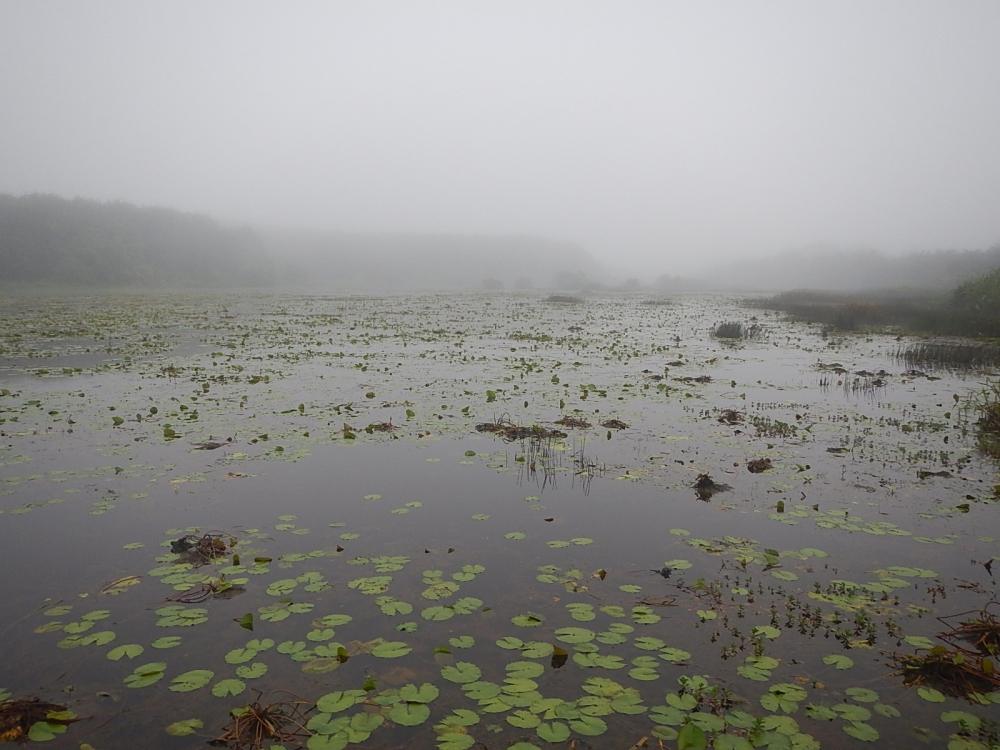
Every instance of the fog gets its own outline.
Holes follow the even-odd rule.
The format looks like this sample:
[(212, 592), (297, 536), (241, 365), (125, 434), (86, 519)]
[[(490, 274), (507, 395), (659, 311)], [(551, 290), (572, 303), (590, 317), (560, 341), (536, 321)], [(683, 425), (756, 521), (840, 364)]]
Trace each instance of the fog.
[(1000, 4), (993, 0), (848, 2), (395, 2), (48, 2), (0, 0), (0, 193), (41, 192), (178, 208), (253, 227), (352, 232), (528, 236), (574, 245), (623, 274), (706, 274), (736, 259), (768, 256), (813, 244), (896, 253), (937, 249), (982, 249), (1000, 241)]

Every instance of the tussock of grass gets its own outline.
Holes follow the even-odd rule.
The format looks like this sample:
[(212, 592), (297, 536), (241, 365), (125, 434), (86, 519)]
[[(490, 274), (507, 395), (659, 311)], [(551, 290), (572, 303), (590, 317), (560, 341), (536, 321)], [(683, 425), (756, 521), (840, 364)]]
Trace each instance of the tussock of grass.
[(1000, 364), (1000, 347), (983, 344), (974, 344), (950, 342), (923, 342), (898, 349), (895, 356), (910, 368), (923, 367), (938, 367), (954, 369), (986, 367)]
[(976, 424), (978, 429), (978, 442), (980, 449), (994, 458), (1000, 460), (1000, 380), (994, 380), (986, 384), (983, 389), (972, 401), (972, 406), (977, 416)]
[(310, 703), (300, 700), (291, 700), (265, 704), (258, 699), (233, 716), (223, 733), (210, 744), (227, 747), (231, 750), (261, 750), (274, 744), (285, 743), (299, 746), (312, 734), (305, 726)]
[(754, 321), (745, 324), (739, 321), (726, 321), (716, 325), (712, 332), (714, 338), (736, 340), (755, 340), (763, 338), (764, 330), (762, 326)]

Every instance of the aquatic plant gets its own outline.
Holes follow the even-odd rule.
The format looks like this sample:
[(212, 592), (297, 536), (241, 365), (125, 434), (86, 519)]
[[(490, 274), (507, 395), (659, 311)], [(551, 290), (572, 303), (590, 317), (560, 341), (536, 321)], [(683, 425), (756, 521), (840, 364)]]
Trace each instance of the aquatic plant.
[(992, 457), (1000, 459), (1000, 380), (993, 380), (987, 382), (979, 393), (974, 395), (972, 399), (972, 407), (977, 417), (976, 422), (978, 433), (978, 444), (983, 451)]
[(897, 349), (895, 357), (911, 368), (928, 367), (937, 367), (955, 369), (977, 368), (993, 366), (1000, 363), (1000, 347), (982, 343), (975, 343), (929, 341), (910, 345)]
[(747, 323), (739, 321), (728, 321), (719, 323), (712, 329), (712, 334), (715, 338), (735, 340), (758, 340), (764, 337), (764, 328), (754, 319)]

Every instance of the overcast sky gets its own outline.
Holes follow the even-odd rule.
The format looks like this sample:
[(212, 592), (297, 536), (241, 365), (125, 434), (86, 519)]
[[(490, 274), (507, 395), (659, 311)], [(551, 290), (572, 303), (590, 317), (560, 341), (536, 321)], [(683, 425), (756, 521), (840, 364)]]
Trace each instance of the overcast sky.
[(684, 272), (740, 254), (763, 254), (818, 242), (897, 251), (946, 247), (980, 248), (1000, 241), (1000, 0), (943, 0), (599, 2), (582, 1), (331, 2), (0, 0), (0, 192), (44, 192), (172, 206), (244, 222), (367, 230), (537, 234), (580, 242), (600, 258)]

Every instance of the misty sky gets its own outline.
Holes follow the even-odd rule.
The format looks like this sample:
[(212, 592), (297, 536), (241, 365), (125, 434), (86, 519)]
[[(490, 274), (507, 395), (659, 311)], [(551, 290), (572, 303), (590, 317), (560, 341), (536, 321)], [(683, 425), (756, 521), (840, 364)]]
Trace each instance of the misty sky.
[(535, 234), (580, 242), (600, 258), (684, 273), (742, 253), (765, 254), (817, 242), (884, 249), (981, 248), (1000, 241), (1000, 0), (919, 0), (671, 2), (475, 2), (246, 2), (0, 0), (0, 192), (44, 192), (172, 206), (241, 222), (366, 230)]

